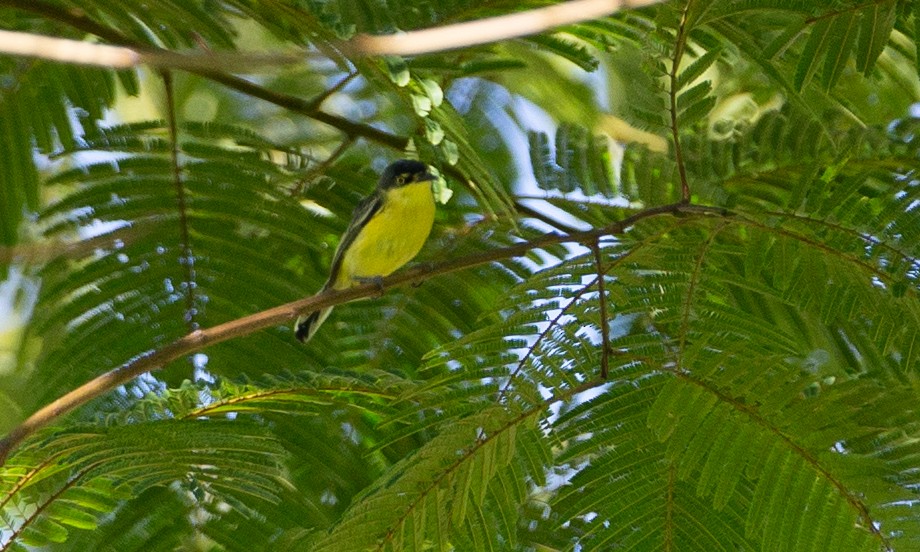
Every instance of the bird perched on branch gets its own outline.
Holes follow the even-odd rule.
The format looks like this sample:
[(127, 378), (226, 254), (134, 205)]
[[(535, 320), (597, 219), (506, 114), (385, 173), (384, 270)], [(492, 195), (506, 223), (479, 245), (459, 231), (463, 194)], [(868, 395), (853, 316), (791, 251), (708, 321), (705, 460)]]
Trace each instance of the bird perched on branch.
[[(429, 236), (433, 224), (435, 209), (434, 183), (438, 180), (423, 163), (411, 160), (399, 160), (388, 166), (383, 173), (374, 192), (359, 203), (334, 255), (328, 279), (321, 291), (345, 289), (357, 285), (374, 281), (389, 275), (415, 257)], [(311, 313), (298, 319), (295, 325), (295, 336), (302, 342), (308, 341), (330, 314), (332, 306)]]

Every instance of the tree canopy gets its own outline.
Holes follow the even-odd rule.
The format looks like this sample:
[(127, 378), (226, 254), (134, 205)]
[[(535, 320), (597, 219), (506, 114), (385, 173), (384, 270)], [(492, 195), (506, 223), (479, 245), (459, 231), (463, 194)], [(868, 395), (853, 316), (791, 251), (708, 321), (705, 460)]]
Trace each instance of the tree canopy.
[[(694, 0), (611, 3), (606, 15), (556, 24), (550, 16), (599, 2), (495, 1), (146, 0), (0, 0), (1, 29), (77, 41), (99, 55), (104, 44), (129, 57), (125, 66), (99, 58), (73, 63), (79, 45), (20, 53), (21, 35), (0, 35), (0, 383), (0, 550), (410, 550), (920, 550), (920, 216), (920, 103), (920, 9), (910, 0)], [(352, 211), (391, 160), (419, 158), (444, 178), (454, 196), (438, 208), (433, 233), (415, 263), (380, 284), (317, 295)], [(543, 21), (541, 29), (478, 44), (467, 26), (447, 39), (408, 32), (511, 15)], [(291, 329), (296, 314), (334, 303), (338, 308), (311, 342), (298, 344)], [(422, 51), (386, 50), (390, 36), (402, 36)]]

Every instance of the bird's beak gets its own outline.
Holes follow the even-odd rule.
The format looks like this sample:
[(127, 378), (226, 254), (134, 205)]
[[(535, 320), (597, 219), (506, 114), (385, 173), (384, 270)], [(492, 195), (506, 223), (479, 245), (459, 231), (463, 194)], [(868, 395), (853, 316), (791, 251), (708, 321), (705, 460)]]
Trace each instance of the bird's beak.
[(426, 171), (425, 172), (417, 173), (415, 176), (415, 182), (421, 182), (434, 181), (438, 178), (430, 173), (430, 172)]

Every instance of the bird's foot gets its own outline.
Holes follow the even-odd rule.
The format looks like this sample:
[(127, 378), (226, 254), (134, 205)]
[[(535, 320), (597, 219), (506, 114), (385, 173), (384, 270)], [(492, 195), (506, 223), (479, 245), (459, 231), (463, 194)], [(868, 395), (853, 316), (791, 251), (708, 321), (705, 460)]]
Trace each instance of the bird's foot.
[(379, 276), (361, 277), (356, 277), (355, 281), (361, 284), (371, 284), (375, 285), (378, 291), (377, 297), (382, 297), (384, 292), (383, 283), (383, 277), (378, 275)]

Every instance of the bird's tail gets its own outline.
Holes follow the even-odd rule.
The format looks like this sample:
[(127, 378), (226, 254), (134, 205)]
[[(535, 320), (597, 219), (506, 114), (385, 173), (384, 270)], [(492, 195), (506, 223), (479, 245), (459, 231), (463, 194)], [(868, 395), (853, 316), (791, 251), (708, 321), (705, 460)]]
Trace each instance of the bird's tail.
[(332, 306), (331, 307), (315, 311), (304, 317), (300, 317), (295, 324), (295, 337), (303, 343), (305, 343), (310, 340), (332, 311)]

